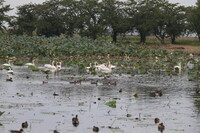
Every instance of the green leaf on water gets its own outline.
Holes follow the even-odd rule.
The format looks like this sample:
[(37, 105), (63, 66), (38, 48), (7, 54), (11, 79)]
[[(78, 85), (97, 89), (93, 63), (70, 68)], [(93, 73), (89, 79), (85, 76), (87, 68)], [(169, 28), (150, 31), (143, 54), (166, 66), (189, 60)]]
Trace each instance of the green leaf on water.
[(39, 71), (39, 68), (36, 66), (28, 66), (28, 70), (29, 69), (33, 71)]
[(1, 112), (3, 111), (0, 111), (0, 116), (4, 114), (4, 112), (5, 111)]
[(8, 70), (12, 67), (9, 66), (4, 66), (3, 69)]
[(110, 101), (105, 104), (108, 106), (114, 108), (116, 108), (116, 101)]
[(136, 98), (140, 97), (138, 96), (138, 92), (135, 92), (133, 96)]
[(129, 117), (133, 116), (130, 114), (125, 115), (128, 117)]
[(80, 102), (79, 101), (78, 106), (84, 106), (84, 102)]

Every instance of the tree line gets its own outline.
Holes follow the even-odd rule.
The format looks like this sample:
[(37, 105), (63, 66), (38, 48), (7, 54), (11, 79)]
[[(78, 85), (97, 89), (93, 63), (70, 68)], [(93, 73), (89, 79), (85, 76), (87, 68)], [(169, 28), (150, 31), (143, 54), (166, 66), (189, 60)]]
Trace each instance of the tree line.
[[(140, 42), (145, 44), (147, 36), (154, 35), (163, 45), (165, 42), (165, 38), (169, 37), (171, 39), (171, 43), (176, 43), (176, 38), (182, 35), (187, 35), (194, 32), (200, 40), (200, 0), (197, 0), (196, 5), (192, 7), (188, 7), (182, 6), (177, 3), (173, 4), (166, 0), (126, 0), (128, 1), (111, 0), (51, 0), (44, 2), (41, 4), (34, 4), (30, 3), (17, 7), (17, 16), (9, 16), (5, 14), (11, 10), (10, 5), (5, 5), (3, 0), (0, 3), (0, 26), (1, 30), (6, 30), (10, 33), (19, 35), (24, 34), (32, 36), (33, 35), (39, 35), (48, 37), (53, 36), (58, 36), (62, 34), (72, 38), (76, 33), (82, 37), (88, 37), (94, 39), (103, 36), (111, 35), (113, 42), (117, 42), (117, 35), (125, 35), (133, 33), (137, 33), (140, 37)], [(6, 22), (9, 26), (9, 28), (4, 26)]]

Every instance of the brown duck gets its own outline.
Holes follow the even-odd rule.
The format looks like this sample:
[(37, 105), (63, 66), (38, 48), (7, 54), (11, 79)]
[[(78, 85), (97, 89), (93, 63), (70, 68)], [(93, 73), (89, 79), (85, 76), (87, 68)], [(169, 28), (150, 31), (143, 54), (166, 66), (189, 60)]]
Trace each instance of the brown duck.
[(22, 123), (22, 128), (28, 128), (28, 122), (26, 121)]
[(53, 133), (61, 133), (56, 130), (54, 130)]
[(99, 127), (93, 126), (93, 131), (95, 132), (99, 132)]
[(162, 133), (163, 133), (163, 132), (165, 128), (166, 127), (162, 124), (164, 123), (160, 123), (158, 126), (158, 131), (160, 131)]
[(78, 115), (76, 115), (76, 116), (72, 118), (72, 123), (76, 128), (79, 124)]
[(21, 130), (10, 130), (10, 133), (22, 133), (23, 131), (23, 129), (19, 129)]
[(155, 118), (154, 120), (155, 124), (156, 124), (160, 122), (160, 119), (159, 118)]

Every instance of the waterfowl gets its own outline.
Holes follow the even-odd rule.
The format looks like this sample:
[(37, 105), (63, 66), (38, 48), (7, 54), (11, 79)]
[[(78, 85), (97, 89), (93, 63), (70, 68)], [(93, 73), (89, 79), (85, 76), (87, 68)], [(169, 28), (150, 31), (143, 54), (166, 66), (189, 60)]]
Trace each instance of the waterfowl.
[(99, 132), (99, 127), (93, 126), (93, 131), (95, 132)]
[(88, 72), (89, 74), (91, 67), (92, 69), (92, 64), (90, 63), (88, 67), (85, 67), (87, 73)]
[(160, 122), (160, 119), (159, 118), (155, 118), (154, 120), (155, 124), (156, 124)]
[(25, 66), (35, 66), (35, 59), (31, 61), (33, 62), (31, 63), (26, 63)]
[(156, 97), (156, 92), (150, 92), (149, 95), (151, 97)]
[(28, 128), (28, 122), (26, 121), (22, 123), (22, 128)]
[(57, 62), (56, 66), (57, 64), (57, 70), (60, 71), (61, 69), (62, 62)]
[(162, 133), (164, 131), (165, 127), (163, 124), (164, 123), (160, 123), (158, 126), (158, 131), (160, 131)]
[(111, 61), (108, 61), (108, 68), (111, 68), (112, 70), (116, 68), (117, 67), (113, 65), (109, 62)]
[(52, 64), (44, 64), (45, 69), (46, 68), (51, 68), (49, 67), (54, 66), (55, 61), (53, 59)]
[(188, 69), (193, 69), (194, 68), (194, 64), (192, 63), (190, 62), (192, 61), (189, 61), (186, 66), (187, 66)]
[(54, 130), (53, 133), (61, 133), (56, 130)]
[(22, 133), (23, 131), (23, 129), (19, 129), (21, 130), (10, 130), (10, 133)]
[(8, 74), (6, 80), (7, 81), (13, 82), (13, 80), (12, 76)]
[(178, 65), (174, 66), (174, 70), (177, 71), (181, 71), (182, 67), (181, 69), (181, 62), (179, 62)]
[(54, 96), (58, 96), (60, 95), (54, 92), (53, 95)]
[(158, 90), (154, 92), (156, 93), (156, 94), (161, 97), (163, 95), (163, 91), (162, 90)]
[(106, 66), (102, 67), (98, 67), (98, 70), (103, 73), (111, 73), (112, 71), (113, 70), (109, 67)]
[(8, 60), (8, 63), (3, 64), (3, 66), (7, 67), (11, 67), (11, 61), (13, 60)]
[(72, 123), (76, 128), (79, 124), (78, 115), (76, 115), (76, 116), (72, 118)]
[(91, 84), (96, 84), (97, 87), (98, 83), (98, 80), (94, 81), (91, 81)]

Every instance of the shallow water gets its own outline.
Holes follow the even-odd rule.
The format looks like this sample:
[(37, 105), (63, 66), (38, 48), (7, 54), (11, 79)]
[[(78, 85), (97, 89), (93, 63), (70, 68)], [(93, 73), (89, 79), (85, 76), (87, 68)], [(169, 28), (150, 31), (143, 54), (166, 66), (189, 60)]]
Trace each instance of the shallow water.
[[(101, 77), (90, 75), (73, 75), (66, 71), (62, 70), (58, 75), (50, 74), (48, 79), (46, 79), (46, 75), (40, 72), (33, 72), (27, 69), (27, 67), (13, 67), (15, 74), (13, 77), (13, 82), (6, 82), (6, 78), (7, 72), (4, 70), (0, 71), (0, 111), (6, 111), (0, 118), (0, 122), (3, 126), (0, 126), (0, 133), (9, 133), (9, 130), (19, 130), (21, 127), (21, 123), (26, 121), (29, 123), (29, 127), (25, 129), (25, 133), (53, 133), (53, 130), (57, 130), (61, 133), (92, 133), (92, 126), (98, 126), (101, 133), (128, 133), (132, 132), (143, 133), (154, 133), (159, 132), (157, 128), (159, 125), (154, 123), (154, 118), (158, 117), (165, 126), (164, 132), (169, 133), (200, 133), (199, 107), (195, 105), (195, 100), (199, 100), (199, 95), (196, 95), (194, 89), (197, 83), (193, 82), (189, 82), (187, 76), (178, 76), (174, 77), (164, 76), (140, 75), (131, 76), (122, 74), (121, 76), (114, 74), (108, 79), (104, 79)], [(159, 89), (163, 89), (163, 96), (159, 97), (150, 97), (149, 92)], [(80, 123), (78, 127), (73, 127), (71, 120), (77, 113), (78, 115)], [(117, 100), (117, 108), (112, 108), (105, 105), (107, 101)], [(77, 79), (86, 79), (80, 84), (70, 84), (69, 82), (72, 78)], [(116, 81), (117, 85), (103, 85), (103, 81)], [(100, 80), (98, 86), (90, 83), (91, 80)], [(138, 99), (133, 96), (136, 92), (139, 94)], [(126, 114), (131, 114), (131, 117), (127, 117)], [(48, 83), (43, 84), (43, 81), (47, 81)], [(59, 96), (54, 96), (54, 92)], [(122, 89), (121, 93), (118, 92)], [(68, 68), (63, 69), (68, 70)]]

